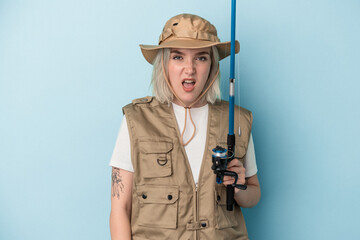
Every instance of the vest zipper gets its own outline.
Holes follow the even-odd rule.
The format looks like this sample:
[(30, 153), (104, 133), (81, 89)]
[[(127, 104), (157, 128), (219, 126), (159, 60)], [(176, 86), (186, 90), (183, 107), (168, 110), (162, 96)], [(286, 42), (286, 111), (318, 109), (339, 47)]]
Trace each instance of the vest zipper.
[[(192, 177), (193, 186), (195, 186), (195, 189), (193, 189), (194, 193), (194, 201), (193, 205), (195, 209), (194, 210), (194, 217), (195, 223), (199, 223), (199, 211), (198, 186), (198, 182), (196, 182), (195, 181), (190, 164), (184, 146), (181, 145), (181, 140), (180, 142), (181, 136), (180, 131), (177, 122), (174, 111), (173, 107), (171, 104), (172, 111), (172, 115), (175, 128), (176, 128), (181, 150), (185, 156), (187, 168), (188, 168), (190, 173)], [(205, 145), (206, 147), (209, 141), (209, 128), (210, 130), (209, 123), (210, 119), (212, 110), (211, 111), (211, 107), (209, 104), (208, 121), (207, 126), (206, 141)], [(202, 170), (204, 167), (204, 159), (206, 159), (207, 150), (205, 146), (204, 156), (203, 157), (199, 175), (198, 181), (201, 179), (202, 174)], [(198, 231), (200, 230), (195, 230), (195, 239), (198, 240), (199, 238)]]

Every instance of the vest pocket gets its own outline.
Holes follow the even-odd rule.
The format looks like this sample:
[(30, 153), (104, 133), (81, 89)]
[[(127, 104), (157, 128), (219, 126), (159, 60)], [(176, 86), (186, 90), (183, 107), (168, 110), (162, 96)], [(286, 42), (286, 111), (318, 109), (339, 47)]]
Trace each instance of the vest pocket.
[(144, 178), (166, 177), (172, 175), (172, 162), (171, 153), (173, 148), (173, 144), (169, 141), (142, 140), (139, 142), (140, 152), (140, 160), (141, 164), (139, 164), (140, 171), (139, 171)]
[(226, 187), (222, 185), (217, 185), (215, 188), (215, 207), (216, 225), (216, 229), (221, 229), (225, 228), (234, 227), (238, 225), (238, 223), (235, 214), (236, 210), (230, 211), (226, 210)]
[(169, 186), (147, 185), (143, 185), (141, 186), (136, 186), (137, 198), (139, 205), (139, 213), (137, 221), (140, 226), (154, 227), (161, 228), (176, 229), (177, 225), (178, 204), (179, 192), (179, 186)]

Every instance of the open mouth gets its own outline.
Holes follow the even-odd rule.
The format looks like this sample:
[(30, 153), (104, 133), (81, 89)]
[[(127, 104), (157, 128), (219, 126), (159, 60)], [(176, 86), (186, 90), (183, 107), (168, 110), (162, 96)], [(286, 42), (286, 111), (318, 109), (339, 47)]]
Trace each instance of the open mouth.
[(189, 79), (185, 80), (182, 82), (182, 84), (185, 89), (192, 90), (194, 88), (195, 82), (194, 80), (187, 80)]

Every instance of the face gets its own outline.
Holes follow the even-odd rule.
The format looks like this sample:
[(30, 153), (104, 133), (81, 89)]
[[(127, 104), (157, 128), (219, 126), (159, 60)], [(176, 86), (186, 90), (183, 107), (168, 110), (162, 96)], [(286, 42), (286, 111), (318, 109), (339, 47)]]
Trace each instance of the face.
[[(210, 53), (211, 49), (209, 46), (208, 48), (192, 49), (171, 49), (169, 62), (168, 65), (168, 74), (170, 83), (173, 89), (176, 94), (186, 106), (188, 106), (195, 101), (200, 94), (201, 94), (208, 79), (211, 67), (211, 60)], [(200, 107), (206, 104), (206, 100), (200, 100), (192, 107)], [(179, 105), (182, 105), (180, 101), (174, 96), (173, 102)]]

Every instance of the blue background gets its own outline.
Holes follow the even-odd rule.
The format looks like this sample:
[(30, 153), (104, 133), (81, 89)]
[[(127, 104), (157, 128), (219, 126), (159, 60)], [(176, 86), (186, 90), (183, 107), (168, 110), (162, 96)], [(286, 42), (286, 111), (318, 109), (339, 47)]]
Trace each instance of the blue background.
[[(138, 44), (155, 44), (166, 20), (179, 13), (186, 12), (198, 14), (211, 21), (217, 28), (222, 41), (230, 40), (230, 1), (211, 0), (155, 1), (75, 0), (49, 1), (34, 0), (30, 1), (0, 0), (0, 239), (109, 239), (110, 183), (111, 170), (108, 165), (122, 117), (121, 107), (135, 98), (152, 94), (149, 85), (152, 67), (142, 57)], [(359, 109), (360, 0), (271, 0), (266, 1), (238, 0), (237, 37), (241, 43), (237, 76), (241, 91), (241, 104), (254, 113), (253, 133), (263, 197), (256, 207), (244, 210), (250, 236), (252, 240), (275, 239), (360, 239), (358, 227), (360, 220), (359, 196), (360, 192)], [(225, 59), (221, 64), (224, 98), (227, 92), (229, 62)]]

